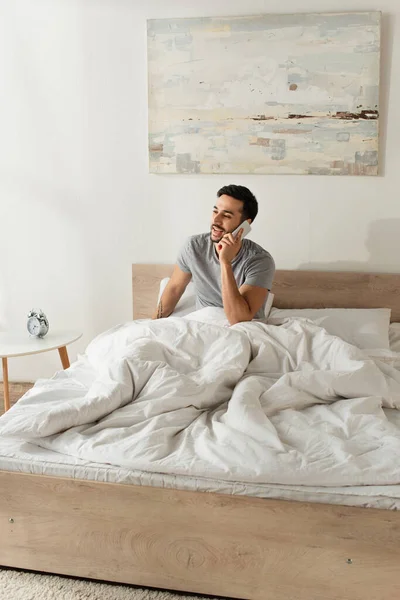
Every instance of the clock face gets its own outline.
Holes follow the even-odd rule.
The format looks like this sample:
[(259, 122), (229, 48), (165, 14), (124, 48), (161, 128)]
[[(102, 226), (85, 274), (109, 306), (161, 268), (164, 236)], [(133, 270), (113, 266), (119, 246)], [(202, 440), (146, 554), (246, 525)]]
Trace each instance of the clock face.
[(42, 310), (32, 309), (28, 315), (27, 328), (31, 336), (44, 337), (48, 333), (49, 329), (49, 324), (46, 316)]
[(41, 326), (39, 321), (36, 317), (32, 317), (28, 319), (27, 327), (30, 334), (35, 336), (39, 335), (41, 328)]

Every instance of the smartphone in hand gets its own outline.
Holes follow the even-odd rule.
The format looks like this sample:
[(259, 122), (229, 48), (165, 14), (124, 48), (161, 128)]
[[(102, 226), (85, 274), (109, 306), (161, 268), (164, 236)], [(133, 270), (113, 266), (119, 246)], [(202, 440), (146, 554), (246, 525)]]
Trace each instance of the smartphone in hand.
[(245, 220), (232, 232), (232, 236), (235, 238), (237, 235), (240, 229), (243, 229), (242, 239), (251, 231), (251, 227), (248, 221), (246, 220)]

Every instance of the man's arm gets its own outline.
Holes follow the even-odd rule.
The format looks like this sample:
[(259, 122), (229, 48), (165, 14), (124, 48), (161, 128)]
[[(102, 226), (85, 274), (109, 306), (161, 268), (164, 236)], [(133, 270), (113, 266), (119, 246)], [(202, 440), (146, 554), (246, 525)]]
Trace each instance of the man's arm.
[(153, 314), (152, 318), (156, 319), (168, 317), (172, 313), (185, 290), (192, 277), (191, 273), (182, 271), (176, 264), (170, 280), (167, 285), (158, 304), (157, 308)]
[(268, 288), (261, 286), (248, 284), (244, 284), (238, 289), (231, 265), (232, 260), (237, 254), (241, 247), (243, 230), (241, 228), (235, 238), (230, 234), (226, 235), (221, 239), (218, 247), (221, 270), (221, 283), (223, 304), (225, 313), (231, 325), (244, 321), (250, 321), (261, 308), (266, 300), (268, 293)]
[(230, 324), (233, 325), (240, 322), (252, 320), (257, 312), (261, 309), (268, 295), (268, 290), (265, 288), (244, 284), (238, 289), (231, 265), (228, 261), (221, 263), (221, 279), (222, 295), (224, 310)]

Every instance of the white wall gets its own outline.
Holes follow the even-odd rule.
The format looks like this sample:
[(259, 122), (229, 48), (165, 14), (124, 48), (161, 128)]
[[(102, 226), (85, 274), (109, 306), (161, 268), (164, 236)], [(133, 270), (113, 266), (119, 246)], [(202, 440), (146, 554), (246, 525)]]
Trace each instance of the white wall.
[[(187, 235), (206, 230), (217, 188), (230, 182), (249, 186), (259, 199), (260, 212), (254, 224), (253, 239), (271, 251), (279, 268), (312, 268), (399, 272), (400, 260), (400, 167), (398, 145), (400, 138), (400, 0), (303, 0), (300, 6), (297, 0), (206, 0), (198, 1), (168, 0), (0, 0), (0, 329), (24, 329), (27, 311), (35, 305), (44, 308), (54, 328), (82, 328), (84, 338), (69, 348), (72, 360), (98, 332), (131, 318), (131, 262), (174, 262), (179, 246)], [(147, 139), (146, 18), (318, 11), (383, 10), (381, 126), (381, 153), (382, 175), (376, 178), (303, 176), (149, 176), (147, 166)], [(9, 360), (10, 379), (15, 381), (50, 376), (59, 366), (57, 352)]]

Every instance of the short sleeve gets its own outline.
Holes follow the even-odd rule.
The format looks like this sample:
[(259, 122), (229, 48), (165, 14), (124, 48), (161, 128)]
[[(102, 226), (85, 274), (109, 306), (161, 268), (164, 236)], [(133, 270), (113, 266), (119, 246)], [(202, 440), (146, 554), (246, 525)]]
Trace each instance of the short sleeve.
[(188, 238), (185, 242), (181, 248), (177, 258), (176, 262), (179, 268), (184, 272), (191, 273), (190, 265), (192, 262), (193, 253), (192, 238)]
[(275, 273), (275, 264), (273, 258), (268, 252), (256, 254), (249, 259), (245, 271), (245, 284), (264, 288), (271, 290), (272, 285)]

